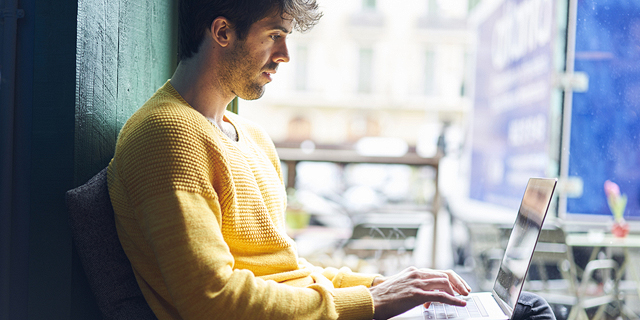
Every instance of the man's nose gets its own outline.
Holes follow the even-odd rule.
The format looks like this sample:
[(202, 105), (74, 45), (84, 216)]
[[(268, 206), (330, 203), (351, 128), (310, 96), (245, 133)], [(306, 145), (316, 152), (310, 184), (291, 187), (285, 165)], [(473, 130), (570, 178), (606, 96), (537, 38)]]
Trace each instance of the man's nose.
[(273, 61), (277, 63), (284, 62), (289, 62), (290, 58), (286, 42), (282, 40), (282, 43), (278, 48), (273, 57)]

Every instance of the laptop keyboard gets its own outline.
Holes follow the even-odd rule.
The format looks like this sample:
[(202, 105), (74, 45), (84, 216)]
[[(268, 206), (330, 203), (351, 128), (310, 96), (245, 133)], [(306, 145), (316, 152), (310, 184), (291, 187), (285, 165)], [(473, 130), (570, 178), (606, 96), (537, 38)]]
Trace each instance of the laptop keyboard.
[(488, 315), (477, 296), (466, 299), (467, 303), (466, 307), (461, 307), (444, 304), (437, 302), (431, 303), (428, 309), (426, 309), (424, 315), (426, 319), (444, 319), (467, 318), (487, 317)]

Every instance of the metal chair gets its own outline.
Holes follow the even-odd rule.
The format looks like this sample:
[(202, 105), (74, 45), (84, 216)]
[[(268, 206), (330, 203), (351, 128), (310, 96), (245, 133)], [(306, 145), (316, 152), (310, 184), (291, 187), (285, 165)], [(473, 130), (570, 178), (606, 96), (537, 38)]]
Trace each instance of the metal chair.
[[(567, 318), (569, 320), (590, 320), (585, 310), (598, 307), (593, 319), (601, 319), (607, 305), (618, 302), (618, 283), (620, 278), (618, 263), (612, 259), (590, 259), (583, 271), (576, 264), (571, 247), (566, 244), (566, 234), (563, 227), (550, 224), (545, 226), (540, 235), (532, 263), (536, 265), (540, 278), (536, 280), (528, 279), (526, 290), (535, 292), (546, 299), (549, 303), (556, 304), (571, 305), (571, 310)], [(562, 277), (553, 279), (546, 271), (549, 265), (555, 265)]]
[[(611, 303), (618, 302), (618, 277), (615, 276), (618, 270), (618, 266), (617, 262), (611, 259), (591, 260), (586, 266), (580, 285), (576, 293), (577, 303), (573, 306), (568, 318), (570, 320), (589, 320), (585, 310), (597, 306), (598, 308), (593, 318), (595, 320), (602, 319), (606, 306)], [(601, 270), (608, 271), (613, 271), (614, 274), (599, 280), (594, 280), (593, 276), (596, 272)], [(596, 291), (591, 289), (596, 287)]]

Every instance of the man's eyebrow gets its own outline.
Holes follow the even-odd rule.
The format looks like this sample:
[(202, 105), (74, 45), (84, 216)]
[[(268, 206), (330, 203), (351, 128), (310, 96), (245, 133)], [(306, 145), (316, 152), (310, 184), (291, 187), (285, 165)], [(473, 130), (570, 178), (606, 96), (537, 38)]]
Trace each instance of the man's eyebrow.
[(282, 26), (276, 25), (278, 26), (274, 26), (269, 29), (274, 30), (280, 30), (288, 34), (291, 34), (292, 32), (292, 30), (288, 30), (288, 29)]

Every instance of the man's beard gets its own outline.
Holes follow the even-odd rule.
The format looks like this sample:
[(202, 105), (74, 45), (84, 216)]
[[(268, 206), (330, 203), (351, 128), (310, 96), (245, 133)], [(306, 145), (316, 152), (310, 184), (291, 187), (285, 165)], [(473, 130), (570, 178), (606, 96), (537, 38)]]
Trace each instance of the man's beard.
[(278, 64), (274, 62), (270, 62), (263, 66), (260, 66), (260, 62), (251, 56), (245, 45), (244, 41), (239, 41), (233, 50), (227, 54), (225, 63), (221, 77), (221, 81), (223, 86), (228, 88), (232, 93), (245, 100), (254, 100), (260, 98), (264, 94), (265, 88), (258, 80), (263, 71), (276, 69)]

